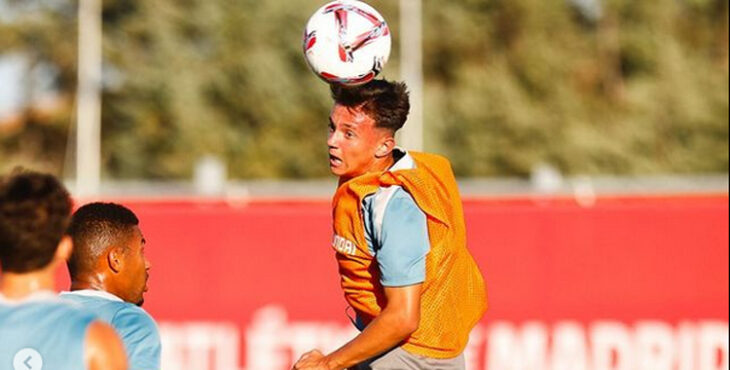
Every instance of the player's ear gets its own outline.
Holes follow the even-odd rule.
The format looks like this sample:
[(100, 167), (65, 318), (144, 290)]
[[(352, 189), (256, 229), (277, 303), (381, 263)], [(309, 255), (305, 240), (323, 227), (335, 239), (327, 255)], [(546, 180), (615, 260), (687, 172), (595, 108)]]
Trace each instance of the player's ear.
[(58, 245), (55, 254), (55, 259), (64, 261), (68, 261), (72, 253), (73, 249), (73, 243), (71, 237), (67, 235), (64, 235)]
[(112, 271), (116, 273), (120, 272), (123, 266), (124, 262), (124, 257), (123, 259), (124, 252), (123, 248), (119, 247), (113, 247), (108, 250), (107, 256), (107, 262), (109, 267)]
[(389, 156), (395, 147), (395, 140), (392, 134), (387, 134), (381, 139), (374, 155), (378, 158), (383, 158)]

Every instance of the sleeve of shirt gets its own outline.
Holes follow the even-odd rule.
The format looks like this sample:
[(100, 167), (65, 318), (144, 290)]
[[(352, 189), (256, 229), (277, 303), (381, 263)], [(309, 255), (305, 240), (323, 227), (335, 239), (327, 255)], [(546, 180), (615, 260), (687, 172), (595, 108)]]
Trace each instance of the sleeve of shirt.
[(161, 353), (161, 347), (160, 338), (157, 326), (153, 319), (139, 307), (130, 307), (121, 310), (114, 316), (113, 325), (120, 336), (124, 344), (129, 362), (130, 369), (160, 369)]
[(430, 248), (426, 215), (420, 210), (411, 196), (399, 187), (390, 198), (386, 206), (380, 223), (376, 218), (375, 233), (377, 240), (375, 244), (375, 254), (381, 275), (381, 285), (391, 287), (406, 286), (420, 283), (425, 280), (425, 260)]

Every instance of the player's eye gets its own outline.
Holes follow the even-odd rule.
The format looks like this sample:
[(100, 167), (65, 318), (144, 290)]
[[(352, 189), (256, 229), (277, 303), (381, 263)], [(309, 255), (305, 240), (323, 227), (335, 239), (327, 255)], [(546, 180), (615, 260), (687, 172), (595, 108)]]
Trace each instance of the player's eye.
[(353, 131), (349, 130), (348, 130), (345, 135), (348, 138), (352, 138), (356, 137), (355, 133)]

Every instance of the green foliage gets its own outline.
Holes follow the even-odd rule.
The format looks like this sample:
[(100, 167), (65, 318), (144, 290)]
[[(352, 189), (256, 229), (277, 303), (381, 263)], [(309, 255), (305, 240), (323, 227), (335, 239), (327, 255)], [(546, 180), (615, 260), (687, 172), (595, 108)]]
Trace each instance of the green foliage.
[[(441, 137), (430, 139), (451, 157), (458, 172), (465, 175), (525, 175), (538, 162), (550, 162), (568, 173), (606, 174), (724, 172), (728, 169), (728, 96), (727, 1), (654, 1), (606, 1), (601, 20), (593, 22), (584, 19), (567, 3), (559, 0), (488, 1), (479, 14), (477, 2), (472, 8), (463, 4), (427, 2), (426, 9), (439, 12), (428, 16), (437, 20), (427, 32), (427, 71), (430, 78), (426, 93), (430, 129)], [(460, 55), (446, 59), (447, 65), (441, 64), (440, 54)]]
[(292, 1), (285, 6), (271, 1), (216, 1), (172, 1), (138, 2), (136, 10), (116, 19), (113, 31), (107, 32), (105, 42), (108, 58), (124, 72), (124, 86), (104, 97), (107, 128), (105, 143), (107, 169), (116, 176), (172, 177), (189, 176), (195, 160), (205, 154), (213, 154), (226, 159), (234, 177), (307, 177), (325, 175), (326, 148), (323, 144), (328, 110), (327, 89), (306, 69), (301, 52), (302, 29), (308, 13), (317, 8), (312, 2)]
[[(535, 164), (548, 161), (570, 174), (689, 173), (728, 172), (728, 4), (726, 0), (602, 0), (602, 14), (597, 20), (585, 16), (567, 0), (465, 0), (448, 2), (423, 0), (426, 149), (448, 154), (459, 176), (526, 175)], [(105, 176), (119, 178), (188, 178), (198, 157), (209, 153), (225, 159), (232, 178), (271, 178), (317, 177), (326, 175), (326, 124), (330, 103), (328, 87), (308, 71), (301, 54), (301, 33), (308, 16), (325, 1), (181, 0), (106, 0), (104, 4), (104, 68), (112, 77), (103, 92), (103, 159)], [(0, 53), (23, 53), (34, 63), (51, 62), (58, 68), (57, 88), (63, 97), (73, 96), (75, 85), (75, 4), (58, 1), (54, 7), (43, 6), (44, 1), (4, 1), (10, 10), (31, 3), (41, 4), (29, 15), (0, 24)], [(22, 161), (35, 161), (51, 168), (62, 167), (74, 99), (64, 99), (64, 107), (48, 118), (27, 113), (20, 128), (0, 131), (0, 171)], [(370, 2), (386, 16), (396, 37), (391, 60), (383, 74), (388, 79), (398, 79), (398, 3), (380, 0)]]

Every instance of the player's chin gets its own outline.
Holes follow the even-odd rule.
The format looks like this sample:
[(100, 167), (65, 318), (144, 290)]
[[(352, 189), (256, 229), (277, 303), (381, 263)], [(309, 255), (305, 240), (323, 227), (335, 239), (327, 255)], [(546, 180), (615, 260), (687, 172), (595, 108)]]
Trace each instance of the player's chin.
[(141, 307), (144, 303), (144, 295), (147, 291), (148, 290), (146, 284), (145, 287), (140, 291), (139, 292), (136, 301), (135, 299), (135, 303), (136, 305)]
[(331, 163), (329, 167), (331, 173), (336, 176), (340, 177), (346, 174), (346, 170), (342, 164), (335, 165)]

